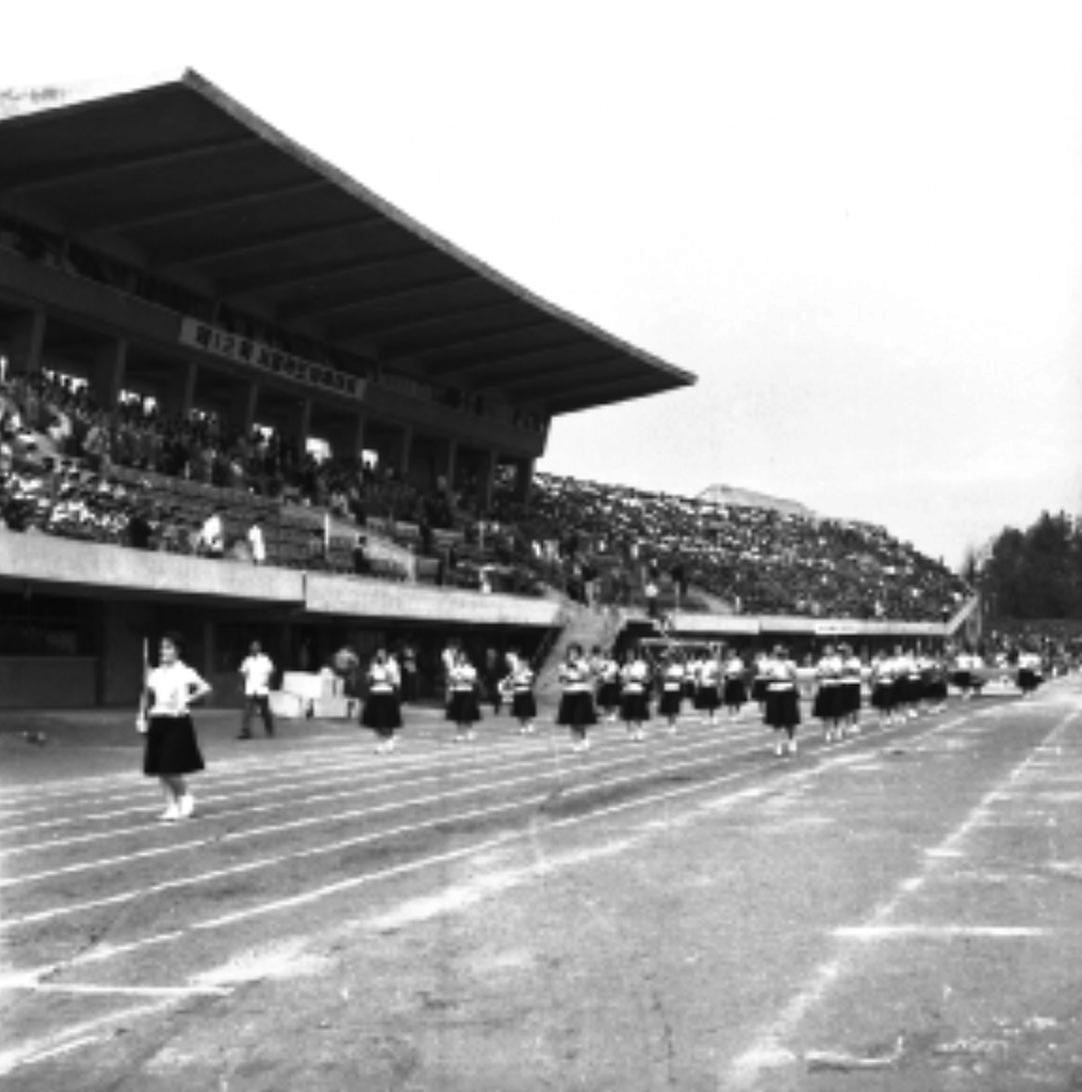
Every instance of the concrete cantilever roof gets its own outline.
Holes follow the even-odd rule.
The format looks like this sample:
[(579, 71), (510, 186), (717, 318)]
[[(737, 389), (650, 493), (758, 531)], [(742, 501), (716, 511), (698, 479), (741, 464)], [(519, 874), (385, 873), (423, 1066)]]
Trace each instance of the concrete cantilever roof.
[(272, 314), (280, 325), (323, 341), (347, 355), (371, 359), (434, 384), (488, 392), (556, 414), (653, 394), (695, 383), (695, 377), (548, 303), (432, 232), (342, 172), (283, 135), (190, 69), (176, 78), (108, 94), (82, 95), (46, 90), (24, 101), (0, 94), (0, 211), (36, 210), (61, 225), (65, 234), (88, 245), (111, 243), (136, 256), (147, 271), (165, 280), (204, 286), (207, 293), (242, 311)]

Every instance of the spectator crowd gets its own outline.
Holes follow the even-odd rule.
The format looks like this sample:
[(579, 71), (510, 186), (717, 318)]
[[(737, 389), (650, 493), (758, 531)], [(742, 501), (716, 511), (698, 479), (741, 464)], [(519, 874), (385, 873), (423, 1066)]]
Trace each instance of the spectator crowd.
[[(464, 561), (471, 574), (465, 586), (536, 591), (522, 575), (525, 568), (584, 602), (643, 603), (651, 610), (664, 587), (677, 607), (704, 606), (704, 598), (737, 613), (943, 622), (957, 611), (971, 593), (964, 580), (879, 527), (855, 522), (805, 517), (765, 508), (735, 506), (538, 473), (525, 502), (512, 500), (510, 491), (497, 491), (490, 509), (482, 507), (477, 490), (454, 492), (442, 480), (429, 492), (355, 459), (316, 459), (288, 438), (256, 429), (249, 437), (226, 433), (214, 417), (167, 418), (138, 400), (108, 408), (95, 404), (87, 389), (53, 374), (9, 376), (0, 386), (0, 517), (10, 530), (34, 530), (139, 547), (261, 560), (268, 558), (262, 528), (240, 527), (214, 503), (194, 522), (190, 511), (142, 485), (140, 475), (162, 475), (232, 497), (259, 498), (271, 512), (281, 506), (299, 506), (362, 533), (369, 527), (385, 528), (391, 538), (405, 527), (407, 549), (428, 560), (440, 583)], [(342, 570), (373, 573), (370, 552), (355, 532), (340, 561)], [(326, 565), (327, 536), (317, 522), (301, 562)]]

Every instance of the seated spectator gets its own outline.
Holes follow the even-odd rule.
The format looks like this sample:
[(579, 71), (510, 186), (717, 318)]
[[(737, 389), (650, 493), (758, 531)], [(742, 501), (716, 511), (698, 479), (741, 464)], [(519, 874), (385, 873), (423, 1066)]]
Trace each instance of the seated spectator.
[(327, 561), (325, 537), (322, 529), (314, 528), (311, 532), (308, 539), (307, 559), (310, 568), (323, 568)]
[(145, 512), (144, 508), (140, 506), (132, 511), (129, 517), (126, 530), (128, 544), (135, 548), (142, 549), (150, 549), (152, 536), (152, 529)]
[(372, 569), (371, 563), (367, 555), (367, 539), (365, 535), (358, 534), (355, 541), (352, 552), (352, 561), (354, 573), (361, 574), (367, 574), (371, 573)]

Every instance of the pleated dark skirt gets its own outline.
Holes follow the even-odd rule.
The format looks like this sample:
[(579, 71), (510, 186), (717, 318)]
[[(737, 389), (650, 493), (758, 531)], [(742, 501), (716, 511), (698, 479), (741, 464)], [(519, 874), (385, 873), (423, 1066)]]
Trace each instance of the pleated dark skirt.
[(148, 776), (180, 776), (200, 771), (206, 767), (199, 747), (191, 717), (152, 716), (149, 720), (145, 742), (143, 772)]
[(456, 724), (470, 724), (475, 723), (481, 719), (479, 704), (475, 690), (458, 690), (452, 691), (446, 708), (445, 719)]
[(513, 717), (522, 720), (533, 719), (537, 714), (536, 700), (532, 691), (517, 691), (513, 694), (511, 711)]
[(402, 727), (399, 699), (393, 692), (376, 692), (370, 694), (364, 704), (361, 719), (362, 726), (384, 732)]
[(795, 687), (778, 690), (768, 690), (766, 698), (765, 723), (771, 727), (778, 729), (790, 728), (800, 724), (800, 716), (798, 696)]
[(562, 694), (556, 721), (557, 724), (575, 727), (581, 727), (597, 724), (597, 719), (592, 694), (586, 691), (572, 691)]

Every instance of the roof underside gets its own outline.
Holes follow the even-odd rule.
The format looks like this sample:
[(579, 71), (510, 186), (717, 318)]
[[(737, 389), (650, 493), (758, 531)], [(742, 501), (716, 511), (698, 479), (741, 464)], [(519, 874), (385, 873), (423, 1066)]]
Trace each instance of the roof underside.
[(41, 104), (0, 121), (0, 208), (39, 210), (89, 246), (111, 244), (135, 255), (150, 274), (198, 286), (240, 312), (271, 315), (276, 323), (324, 342), (334, 349), (446, 386), (499, 392), (515, 404), (534, 404), (558, 414), (668, 390), (695, 382), (695, 376), (647, 354), (540, 299), (420, 225), (350, 178), (280, 134), (199, 76), (189, 71), (177, 80), (85, 101)]

